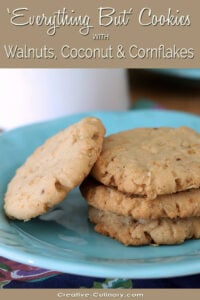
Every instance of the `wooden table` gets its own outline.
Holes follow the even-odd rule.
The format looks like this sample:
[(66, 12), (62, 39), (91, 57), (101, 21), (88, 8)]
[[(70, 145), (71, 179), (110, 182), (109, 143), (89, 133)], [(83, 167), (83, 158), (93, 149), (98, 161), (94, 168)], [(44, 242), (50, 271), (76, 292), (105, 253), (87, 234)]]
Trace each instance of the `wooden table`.
[(142, 70), (129, 70), (129, 74), (131, 90), (131, 97), (133, 102), (134, 102), (141, 98), (146, 98), (154, 101), (160, 106), (167, 109), (188, 112), (195, 114), (200, 115), (200, 81), (194, 81), (186, 79), (183, 79), (168, 77), (161, 75), (155, 75), (150, 72)]

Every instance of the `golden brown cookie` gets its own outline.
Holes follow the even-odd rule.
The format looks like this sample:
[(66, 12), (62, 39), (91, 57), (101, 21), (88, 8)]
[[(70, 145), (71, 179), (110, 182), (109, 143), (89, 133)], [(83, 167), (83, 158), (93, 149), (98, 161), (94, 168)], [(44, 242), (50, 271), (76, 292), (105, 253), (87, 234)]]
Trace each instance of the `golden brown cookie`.
[(171, 219), (179, 217), (179, 218), (183, 218), (195, 216), (200, 216), (200, 189), (189, 190), (168, 195), (162, 195), (153, 200), (149, 200), (144, 197), (127, 194), (123, 193), (119, 191), (115, 188), (105, 186), (100, 183), (89, 177), (88, 176), (80, 186), (81, 193), (88, 203), (90, 205), (98, 209), (107, 211), (126, 216), (130, 216), (137, 219), (141, 218), (144, 219), (154, 219), (166, 217)]
[(161, 244), (178, 244), (184, 242), (184, 240), (189, 239), (196, 238), (194, 239), (200, 238), (200, 217), (195, 217), (180, 219), (178, 218), (173, 220), (166, 218), (151, 220), (146, 220), (142, 219), (136, 220), (130, 217), (121, 216), (110, 212), (108, 212), (91, 207), (89, 207), (89, 218), (91, 222), (96, 224), (94, 229), (99, 233), (108, 236), (117, 240), (126, 245), (132, 245), (137, 246), (141, 245), (154, 244), (160, 245)]
[(162, 127), (158, 128), (137, 128), (132, 130), (126, 131), (111, 135), (105, 139), (102, 152), (92, 170), (92, 175), (99, 181), (108, 186), (114, 186), (121, 192), (146, 196), (150, 199), (154, 199), (158, 195), (169, 194), (189, 189), (200, 187), (200, 134), (189, 128), (185, 127), (173, 128)]
[(88, 174), (99, 155), (102, 148), (103, 139), (105, 133), (105, 129), (100, 120), (92, 117), (88, 117), (58, 133), (49, 139), (35, 151), (17, 171), (15, 175), (9, 184), (7, 190), (5, 197), (5, 212), (8, 217), (24, 220), (28, 220), (44, 213), (50, 208), (62, 201), (66, 197), (67, 193), (80, 184)]

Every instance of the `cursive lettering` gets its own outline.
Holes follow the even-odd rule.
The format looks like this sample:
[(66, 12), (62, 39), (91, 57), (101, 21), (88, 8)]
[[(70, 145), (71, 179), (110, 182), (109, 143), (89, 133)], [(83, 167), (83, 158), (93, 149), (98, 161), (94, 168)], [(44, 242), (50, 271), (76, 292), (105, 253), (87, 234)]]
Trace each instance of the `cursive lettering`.
[(10, 15), (11, 15), (10, 20), (11, 24), (15, 25), (16, 26), (42, 26), (47, 27), (47, 34), (51, 36), (55, 35), (56, 34), (56, 30), (62, 26), (75, 26), (79, 27), (79, 30), (80, 34), (84, 35), (84, 36), (89, 34), (91, 29), (93, 27), (90, 23), (90, 17), (87, 15), (82, 16), (80, 15), (76, 15), (76, 11), (72, 10), (68, 12), (66, 8), (64, 8), (61, 10), (56, 11), (51, 15), (47, 15), (43, 13), (39, 15), (30, 15), (29, 13), (29, 9), (26, 7), (20, 7), (22, 8), (17, 8), (12, 11), (11, 12), (8, 8), (7, 10)]

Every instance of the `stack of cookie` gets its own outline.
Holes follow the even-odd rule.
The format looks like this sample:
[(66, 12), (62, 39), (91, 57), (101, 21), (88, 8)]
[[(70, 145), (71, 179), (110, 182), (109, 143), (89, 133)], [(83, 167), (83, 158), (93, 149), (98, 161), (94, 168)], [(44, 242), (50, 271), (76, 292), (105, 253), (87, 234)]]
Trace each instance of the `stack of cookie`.
[(158, 128), (139, 128), (111, 135), (104, 140), (103, 149), (93, 168), (89, 177), (81, 184), (81, 191), (89, 205), (89, 219), (95, 224), (95, 230), (100, 233), (114, 238), (127, 245), (164, 244), (176, 244), (192, 238), (200, 238), (200, 134), (189, 128), (185, 127), (173, 128), (162, 127)]

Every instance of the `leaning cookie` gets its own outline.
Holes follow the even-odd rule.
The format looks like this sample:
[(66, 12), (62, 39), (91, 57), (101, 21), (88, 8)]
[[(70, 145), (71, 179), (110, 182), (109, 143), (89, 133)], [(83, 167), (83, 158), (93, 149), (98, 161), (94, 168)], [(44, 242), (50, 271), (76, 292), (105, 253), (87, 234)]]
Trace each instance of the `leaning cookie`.
[(155, 199), (149, 200), (144, 197), (133, 195), (126, 194), (119, 191), (115, 188), (105, 186), (92, 178), (88, 176), (80, 186), (81, 193), (86, 200), (88, 204), (98, 209), (112, 212), (118, 214), (126, 216), (130, 216), (136, 219), (153, 219), (162, 218), (166, 217), (171, 219), (176, 218), (183, 218), (196, 216), (200, 216), (200, 189), (194, 189), (167, 195), (163, 195), (159, 196)]
[(167, 218), (151, 220), (146, 220), (142, 219), (136, 220), (130, 217), (121, 216), (113, 213), (108, 212), (91, 207), (89, 207), (89, 218), (91, 222), (96, 224), (94, 229), (99, 233), (108, 236), (117, 240), (126, 245), (132, 245), (137, 246), (141, 245), (156, 244), (158, 245), (163, 244), (178, 244), (182, 243), (187, 239), (200, 238), (200, 217), (195, 217), (180, 219), (179, 218), (172, 220)]
[(102, 152), (92, 170), (92, 175), (99, 181), (105, 185), (115, 187), (121, 192), (146, 196), (150, 199), (154, 199), (159, 195), (169, 194), (194, 188), (200, 188), (200, 134), (189, 128), (185, 127), (173, 128), (162, 127), (158, 128), (138, 128), (111, 135), (105, 138)]
[(17, 171), (15, 175), (9, 184), (7, 190), (5, 197), (5, 203), (4, 207), (7, 217), (23, 220), (28, 220), (46, 212), (52, 207), (61, 202), (72, 189), (79, 185), (88, 174), (101, 152), (105, 130), (103, 125), (100, 120), (93, 117), (88, 117), (58, 133), (49, 139), (35, 151)]

